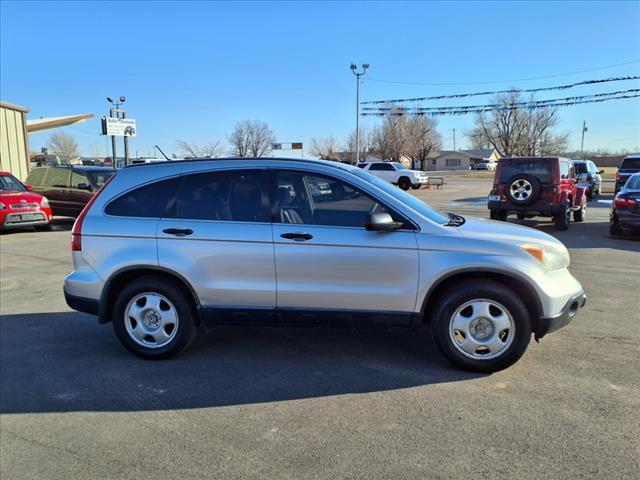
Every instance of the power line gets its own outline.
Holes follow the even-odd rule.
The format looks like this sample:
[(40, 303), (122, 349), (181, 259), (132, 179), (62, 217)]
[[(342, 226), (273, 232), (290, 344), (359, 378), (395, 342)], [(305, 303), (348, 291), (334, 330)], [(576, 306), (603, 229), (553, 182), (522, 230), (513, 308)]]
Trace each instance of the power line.
[(632, 61), (600, 67), (559, 74), (535, 77), (517, 79), (492, 81), (468, 82), (444, 82), (436, 83), (414, 82), (395, 81), (371, 78), (366, 80), (381, 83), (405, 85), (441, 86), (472, 85), (495, 84), (502, 84), (506, 83), (556, 78), (566, 76), (603, 70), (638, 63), (640, 63), (640, 60), (634, 60)]
[(588, 80), (562, 85), (550, 87), (543, 87), (527, 89), (513, 89), (501, 90), (466, 93), (422, 97), (388, 100), (383, 100), (367, 101), (361, 102), (362, 105), (367, 104), (389, 104), (398, 103), (417, 102), (431, 100), (435, 100), (461, 98), (476, 96), (494, 95), (494, 94), (518, 92), (519, 93), (527, 93), (558, 90), (564, 90), (579, 86), (622, 81), (636, 80), (640, 79), (640, 76), (624, 76), (622, 77), (613, 77), (604, 79)]

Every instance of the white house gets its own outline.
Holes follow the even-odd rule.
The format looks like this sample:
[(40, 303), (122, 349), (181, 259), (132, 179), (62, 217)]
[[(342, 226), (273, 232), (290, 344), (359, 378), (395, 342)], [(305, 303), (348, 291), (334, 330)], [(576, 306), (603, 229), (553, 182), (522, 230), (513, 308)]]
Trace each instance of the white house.
[(429, 160), (425, 161), (424, 170), (468, 170), (470, 166), (482, 161), (496, 162), (501, 157), (495, 149), (482, 149), (480, 150), (471, 150), (443, 151), (435, 152), (431, 155)]

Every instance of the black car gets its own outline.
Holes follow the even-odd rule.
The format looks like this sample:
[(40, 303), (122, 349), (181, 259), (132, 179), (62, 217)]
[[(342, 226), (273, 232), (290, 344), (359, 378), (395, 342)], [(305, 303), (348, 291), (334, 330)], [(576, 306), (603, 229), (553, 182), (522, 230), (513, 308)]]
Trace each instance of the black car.
[(624, 186), (614, 198), (611, 208), (610, 219), (610, 231), (611, 235), (620, 235), (625, 231), (629, 231), (637, 235), (640, 234), (640, 173), (636, 173), (631, 175)]
[(640, 172), (640, 154), (628, 155), (630, 156), (625, 157), (620, 165), (616, 174), (615, 193), (617, 194), (623, 187), (627, 181), (630, 176), (635, 173)]
[(33, 168), (30, 172), (25, 182), (33, 187), (34, 191), (47, 197), (51, 206), (53, 215), (77, 217), (88, 202), (109, 177), (116, 173), (116, 169), (105, 167), (83, 166), (52, 166)]

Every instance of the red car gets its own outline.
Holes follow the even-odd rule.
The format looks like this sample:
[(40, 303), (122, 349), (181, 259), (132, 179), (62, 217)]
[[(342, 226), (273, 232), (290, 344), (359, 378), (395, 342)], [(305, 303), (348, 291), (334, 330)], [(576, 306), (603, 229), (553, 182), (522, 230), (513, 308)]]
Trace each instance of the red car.
[(50, 223), (52, 216), (52, 211), (49, 205), (47, 198), (37, 193), (30, 191), (32, 186), (23, 184), (9, 172), (0, 172), (0, 229), (31, 227), (41, 230), (46, 230), (50, 228)]
[(586, 215), (586, 189), (579, 186), (573, 162), (569, 159), (557, 157), (517, 157), (500, 159), (495, 173), (494, 186), (488, 198), (488, 205), (491, 219), (504, 221), (511, 214), (515, 214), (521, 219), (543, 216), (552, 218), (558, 230), (568, 230), (572, 215), (575, 222), (583, 222)]

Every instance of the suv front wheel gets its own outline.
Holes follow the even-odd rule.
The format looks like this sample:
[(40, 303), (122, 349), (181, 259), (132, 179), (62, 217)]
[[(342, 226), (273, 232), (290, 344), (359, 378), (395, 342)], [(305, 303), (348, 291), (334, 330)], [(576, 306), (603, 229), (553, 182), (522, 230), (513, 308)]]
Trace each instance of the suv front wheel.
[(532, 333), (531, 320), (527, 308), (516, 293), (501, 283), (493, 281), (481, 281), (469, 280), (458, 284), (446, 292), (438, 302), (432, 312), (432, 323), (434, 339), (441, 352), (454, 364), (467, 370), (479, 372), (493, 372), (504, 369), (516, 362), (526, 351)]
[(553, 219), (556, 229), (562, 231), (566, 230), (570, 227), (571, 217), (572, 210), (570, 205), (566, 205), (564, 213), (553, 214)]
[(188, 347), (195, 338), (197, 331), (197, 323), (193, 304), (187, 293), (178, 285), (170, 280), (160, 276), (146, 276), (133, 281), (122, 290), (115, 302), (112, 321), (115, 332), (120, 342), (131, 352), (146, 359), (165, 359), (176, 355)]

